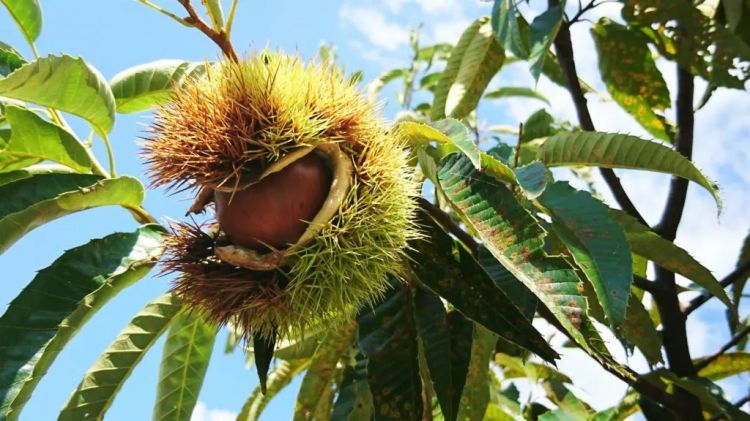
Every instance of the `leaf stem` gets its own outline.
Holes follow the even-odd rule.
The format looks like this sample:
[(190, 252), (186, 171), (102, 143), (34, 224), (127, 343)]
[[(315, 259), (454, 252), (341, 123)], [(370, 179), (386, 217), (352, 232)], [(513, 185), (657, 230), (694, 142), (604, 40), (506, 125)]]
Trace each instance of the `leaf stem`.
[(107, 135), (103, 135), (102, 139), (106, 149), (108, 161), (109, 169), (109, 173), (110, 177), (116, 177), (116, 173), (115, 162), (113, 153), (109, 139)]
[[(747, 278), (750, 274), (750, 260), (746, 260), (720, 282), (721, 286), (726, 287), (733, 284), (741, 279)], [(714, 295), (707, 292), (694, 298), (683, 311), (686, 316), (693, 312), (710, 299), (714, 297)]]
[(234, 62), (238, 62), (239, 60), (237, 55), (226, 32), (227, 31), (218, 31), (212, 28), (204, 22), (190, 2), (190, 0), (177, 0), (185, 9), (189, 16), (183, 20), (199, 30), (220, 47), (221, 50), (225, 57)]
[(232, 0), (232, 2), (228, 14), (224, 29), (224, 33), (225, 33), (227, 38), (230, 38), (234, 19), (239, 0)]
[(153, 3), (149, 0), (136, 0), (141, 3), (151, 8), (156, 11), (165, 15), (183, 25), (187, 27), (193, 27), (189, 22), (173, 13)]

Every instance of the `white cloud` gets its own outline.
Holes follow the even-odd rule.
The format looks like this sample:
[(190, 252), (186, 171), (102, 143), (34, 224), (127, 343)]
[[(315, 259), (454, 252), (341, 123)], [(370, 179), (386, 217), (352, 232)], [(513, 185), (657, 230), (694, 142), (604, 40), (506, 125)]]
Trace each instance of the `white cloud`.
[(238, 413), (226, 410), (216, 409), (209, 409), (204, 402), (198, 400), (191, 417), (191, 421), (233, 421), (238, 417)]
[(404, 27), (396, 23), (387, 20), (385, 16), (377, 10), (367, 7), (355, 7), (348, 4), (344, 4), (339, 11), (339, 17), (344, 21), (350, 24), (361, 33), (376, 47), (389, 51), (393, 51), (407, 44), (409, 40), (409, 31)]
[(440, 14), (456, 12), (461, 10), (461, 6), (459, 0), (384, 0), (385, 4), (392, 13), (400, 13), (406, 4), (413, 3), (418, 5), (421, 11), (428, 14)]

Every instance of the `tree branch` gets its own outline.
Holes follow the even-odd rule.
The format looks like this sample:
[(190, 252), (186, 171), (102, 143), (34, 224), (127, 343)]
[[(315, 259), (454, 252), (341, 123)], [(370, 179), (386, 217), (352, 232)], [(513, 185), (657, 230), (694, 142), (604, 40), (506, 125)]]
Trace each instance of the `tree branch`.
[[(557, 57), (569, 92), (575, 106), (579, 122), (582, 128), (587, 131), (596, 131), (587, 106), (587, 102), (579, 81), (575, 64), (572, 44), (568, 24), (563, 23), (554, 41)], [(630, 215), (634, 217), (645, 226), (649, 226), (630, 199), (617, 176), (612, 169), (600, 168), (600, 172), (621, 208)], [(559, 0), (549, 0), (550, 8), (559, 5)]]
[(238, 62), (239, 60), (237, 55), (226, 32), (224, 31), (218, 31), (206, 24), (198, 14), (190, 2), (190, 0), (177, 0), (185, 9), (188, 15), (184, 20), (198, 29), (218, 45), (225, 56), (233, 62)]
[[(725, 288), (740, 280), (750, 276), (750, 259), (744, 262), (722, 280), (720, 283)], [(708, 292), (706, 292), (694, 298), (683, 311), (686, 316), (693, 312), (710, 299), (714, 297), (714, 295)]]
[(455, 236), (469, 249), (474, 256), (478, 255), (479, 246), (473, 236), (472, 236), (462, 229), (452, 220), (448, 214), (443, 211), (438, 207), (424, 198), (420, 196), (417, 200), (418, 205), (435, 220), (447, 231)]
[(707, 366), (740, 342), (742, 339), (750, 334), (750, 326), (747, 326), (742, 330), (732, 337), (732, 338), (728, 343), (723, 346), (715, 353), (710, 356), (700, 360), (695, 366), (696, 371), (699, 371)]

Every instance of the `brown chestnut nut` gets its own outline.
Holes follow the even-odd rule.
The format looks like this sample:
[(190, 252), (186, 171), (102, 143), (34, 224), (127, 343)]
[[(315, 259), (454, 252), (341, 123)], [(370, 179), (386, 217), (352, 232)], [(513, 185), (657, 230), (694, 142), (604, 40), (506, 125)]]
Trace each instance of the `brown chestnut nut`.
[(284, 248), (296, 242), (307, 228), (308, 222), (312, 220), (321, 208), (328, 194), (332, 180), (331, 172), (325, 160), (314, 153), (310, 153), (277, 172), (269, 175), (246, 189), (234, 192), (215, 192), (216, 213), (221, 228), (233, 244), (251, 248), (261, 248), (265, 246), (276, 248)]

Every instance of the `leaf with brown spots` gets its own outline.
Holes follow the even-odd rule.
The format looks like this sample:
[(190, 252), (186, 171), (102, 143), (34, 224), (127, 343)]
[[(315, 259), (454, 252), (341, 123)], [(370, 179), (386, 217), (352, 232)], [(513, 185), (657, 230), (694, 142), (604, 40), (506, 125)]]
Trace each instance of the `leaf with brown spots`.
[(479, 323), (505, 339), (531, 351), (548, 361), (552, 362), (558, 355), (534, 327), (526, 316), (467, 251), (461, 247), (439, 226), (422, 213), (420, 223), (424, 228), (425, 238), (412, 242), (414, 252), (410, 255), (414, 272), (418, 280), (430, 289), (444, 298), (467, 317)]
[(638, 31), (602, 17), (591, 29), (599, 57), (599, 67), (602, 78), (613, 99), (653, 136), (671, 142), (674, 137), (674, 129), (661, 113), (671, 105), (670, 94), (666, 83), (656, 65), (648, 46), (648, 38)]
[(507, 187), (490, 176), (476, 171), (466, 158), (453, 154), (442, 161), (438, 174), (441, 185), (452, 206), (470, 228), (476, 232), (496, 259), (543, 302), (566, 333), (583, 349), (598, 360), (603, 365), (626, 376), (626, 370), (613, 361), (588, 316), (588, 305), (579, 288), (582, 284), (572, 267), (561, 258), (547, 256), (544, 251), (544, 231), (518, 201), (514, 195)]

